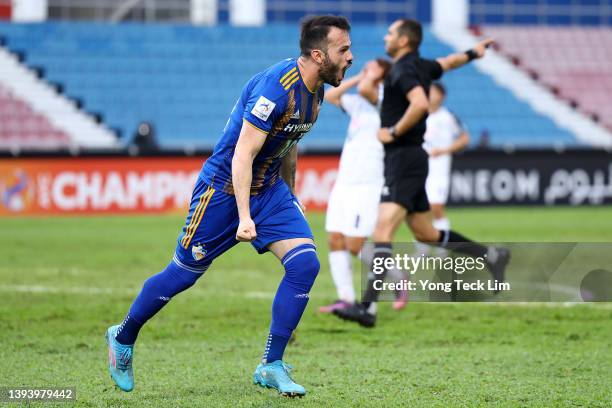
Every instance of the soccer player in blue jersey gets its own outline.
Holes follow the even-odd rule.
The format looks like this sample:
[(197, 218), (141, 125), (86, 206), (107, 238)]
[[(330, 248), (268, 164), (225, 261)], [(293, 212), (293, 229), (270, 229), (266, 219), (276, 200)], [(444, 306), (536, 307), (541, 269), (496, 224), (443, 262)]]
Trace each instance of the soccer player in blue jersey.
[(131, 391), (134, 386), (132, 363), (134, 344), (141, 327), (176, 295), (192, 286), (210, 266), (213, 260), (241, 241), (250, 242), (259, 253), (270, 251), (280, 260), (285, 271), (273, 302), (270, 330), (261, 364), (256, 369), (252, 379), (258, 385), (275, 388), (284, 395), (300, 396), (305, 394), (305, 389), (290, 378), (290, 367), (282, 359), (285, 348), (307, 305), (310, 290), (319, 271), (319, 263), (311, 231), (294, 192), (294, 183), (298, 141), (311, 129), (317, 118), (323, 98), (324, 82), (338, 87), (352, 61), (349, 22), (341, 16), (315, 16), (302, 22), (300, 43), (301, 55), (296, 59), (286, 59), (255, 75), (244, 87), (211, 157), (205, 162), (194, 189), (189, 212), (172, 260), (162, 272), (147, 279), (121, 325), (111, 326), (106, 333), (111, 377), (122, 390)]

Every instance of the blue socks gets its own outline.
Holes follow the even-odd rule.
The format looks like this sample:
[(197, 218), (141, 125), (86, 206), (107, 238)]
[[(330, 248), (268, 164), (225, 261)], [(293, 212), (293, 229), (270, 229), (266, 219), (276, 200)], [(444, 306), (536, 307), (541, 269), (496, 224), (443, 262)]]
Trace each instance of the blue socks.
[(290, 338), (285, 337), (277, 335), (270, 333), (267, 341), (266, 346), (262, 360), (265, 362), (272, 362), (278, 360), (282, 360), (283, 355), (286, 347)]
[[(285, 269), (285, 274), (278, 288), (272, 307), (272, 319), (269, 336), (263, 358), (264, 362), (271, 362), (282, 359), (287, 344), (299, 322), (308, 302), (310, 292), (320, 268), (314, 244), (303, 244), (289, 251), (281, 261)], [(140, 293), (133, 303), (116, 336), (116, 340), (122, 344), (129, 345), (134, 344), (141, 328), (145, 323), (167, 304), (172, 297), (192, 286), (202, 274), (195, 273), (184, 269), (171, 262), (164, 271), (147, 279)]]
[(191, 287), (203, 274), (188, 271), (171, 262), (166, 269), (158, 274), (151, 277), (146, 280), (140, 293), (133, 303), (128, 314), (121, 325), (116, 336), (116, 340), (120, 343), (126, 345), (134, 344), (141, 328), (145, 323), (167, 304), (170, 299), (177, 294)]
[(264, 362), (271, 362), (282, 359), (284, 351), (293, 331), (297, 326), (308, 302), (309, 294), (319, 271), (320, 266), (314, 244), (302, 244), (292, 249), (280, 260), (285, 268), (285, 275), (282, 279), (273, 302), (270, 332), (263, 357)]
[(128, 313), (119, 328), (116, 335), (115, 339), (120, 343), (124, 345), (132, 345), (135, 341), (143, 324), (132, 317)]

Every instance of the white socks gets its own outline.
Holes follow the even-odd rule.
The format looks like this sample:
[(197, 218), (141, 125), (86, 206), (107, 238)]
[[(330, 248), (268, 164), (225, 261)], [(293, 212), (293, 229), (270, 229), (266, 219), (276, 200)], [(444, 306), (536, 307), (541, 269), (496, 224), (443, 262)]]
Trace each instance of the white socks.
[[(434, 219), (432, 225), (438, 230), (449, 231), (450, 229), (450, 222), (448, 218), (443, 218), (439, 219)], [(448, 256), (448, 250), (444, 248), (438, 247), (436, 249), (436, 255), (443, 258), (447, 256)]]
[(450, 222), (448, 218), (442, 218), (438, 219), (434, 219), (432, 223), (434, 227), (438, 230), (450, 230)]
[(351, 303), (355, 302), (355, 290), (353, 285), (352, 266), (352, 260), (349, 251), (344, 250), (342, 251), (331, 251), (329, 254), (329, 258), (330, 268), (333, 280), (336, 287), (339, 299)]
[(497, 260), (499, 255), (497, 250), (498, 249), (493, 246), (489, 246), (488, 248), (487, 255), (487, 261), (490, 263), (495, 263)]
[(416, 252), (415, 256), (419, 256), (423, 255), (428, 256), (431, 249), (430, 245), (415, 240), (414, 243), (415, 248)]
[[(434, 219), (432, 223), (434, 228), (440, 231), (446, 231), (450, 230), (450, 222), (448, 218), (442, 218), (440, 219)], [(430, 245), (416, 241), (415, 242), (416, 255), (424, 254), (425, 256), (429, 255), (432, 249)], [(437, 248), (436, 253), (437, 256), (444, 257), (448, 255), (448, 251), (443, 248)]]

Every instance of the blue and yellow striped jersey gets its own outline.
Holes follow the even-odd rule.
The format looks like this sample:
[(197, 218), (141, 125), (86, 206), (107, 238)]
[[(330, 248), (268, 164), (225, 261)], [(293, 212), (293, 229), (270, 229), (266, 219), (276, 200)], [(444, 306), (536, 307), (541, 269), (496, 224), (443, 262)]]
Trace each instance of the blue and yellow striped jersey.
[(254, 160), (251, 193), (256, 194), (277, 182), (280, 177), (279, 173), (281, 160), (315, 123), (323, 100), (324, 86), (312, 91), (307, 88), (302, 79), (295, 59), (287, 59), (272, 66), (250, 79), (243, 89), (240, 97), (231, 113), (220, 140), (215, 147), (212, 155), (205, 163), (199, 177), (216, 189), (233, 195), (231, 164), (236, 144), (243, 124), (254, 127), (263, 132), (260, 136), (267, 138), (261, 150)]

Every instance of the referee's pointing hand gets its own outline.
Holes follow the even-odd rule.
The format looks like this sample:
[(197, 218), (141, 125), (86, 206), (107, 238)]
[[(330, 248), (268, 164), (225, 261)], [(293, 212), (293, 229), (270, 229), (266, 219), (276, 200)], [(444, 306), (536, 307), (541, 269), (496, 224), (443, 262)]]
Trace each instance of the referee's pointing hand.
[(490, 47), (494, 42), (494, 40), (489, 38), (482, 41), (477, 44), (473, 47), (473, 51), (478, 55), (478, 58), (482, 58), (485, 54), (486, 49)]

